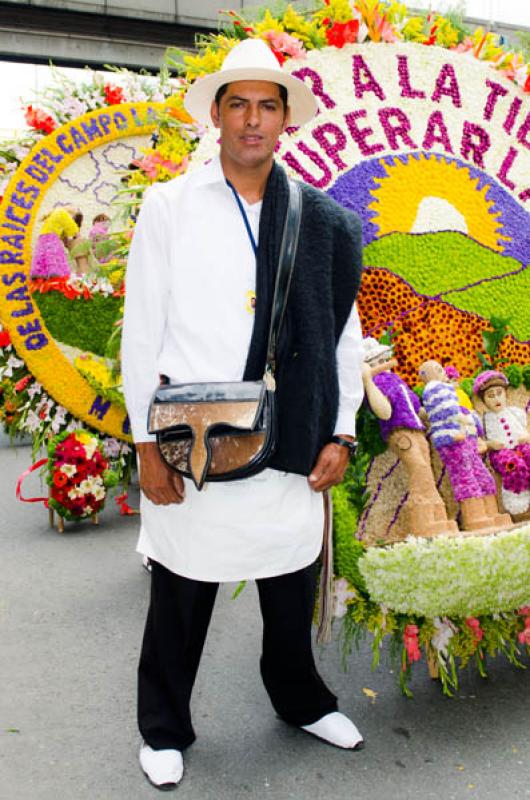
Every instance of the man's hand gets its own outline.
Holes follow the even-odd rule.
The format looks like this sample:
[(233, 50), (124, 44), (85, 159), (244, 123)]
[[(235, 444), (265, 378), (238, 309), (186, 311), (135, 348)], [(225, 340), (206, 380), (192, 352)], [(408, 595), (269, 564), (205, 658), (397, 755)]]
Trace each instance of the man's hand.
[[(341, 444), (331, 443), (324, 446), (320, 452), (316, 463), (308, 479), (310, 485), (313, 490), (318, 492), (322, 492), (341, 482), (342, 482), (349, 460), (350, 454), (349, 449)], [(345, 434), (343, 438), (347, 438), (353, 441), (352, 437), (346, 437)]]
[(155, 442), (145, 442), (136, 444), (140, 459), (140, 489), (150, 501), (157, 505), (180, 504), (185, 500), (185, 490), (182, 476), (168, 467), (163, 460), (159, 453), (158, 446)]

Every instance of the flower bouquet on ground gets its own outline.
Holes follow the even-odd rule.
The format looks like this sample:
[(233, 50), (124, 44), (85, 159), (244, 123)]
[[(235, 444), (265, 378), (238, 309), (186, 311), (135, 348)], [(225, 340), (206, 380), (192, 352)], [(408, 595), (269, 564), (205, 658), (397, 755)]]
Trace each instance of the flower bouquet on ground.
[(48, 469), (47, 482), (50, 487), (48, 506), (51, 510), (55, 510), (63, 518), (73, 520), (95, 517), (103, 508), (105, 502), (107, 488), (117, 484), (118, 476), (110, 467), (109, 461), (104, 454), (102, 445), (97, 436), (84, 430), (63, 433), (52, 440), (48, 449)]

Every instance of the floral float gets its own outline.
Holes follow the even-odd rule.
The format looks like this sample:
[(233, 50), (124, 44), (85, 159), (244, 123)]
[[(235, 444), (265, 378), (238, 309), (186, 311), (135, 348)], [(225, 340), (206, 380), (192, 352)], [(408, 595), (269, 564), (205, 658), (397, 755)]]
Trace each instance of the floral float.
[[(362, 217), (366, 267), (358, 303), (365, 335), (392, 340), (402, 377), (414, 389), (419, 365), (433, 356), (460, 375), (460, 387), (470, 394), (470, 382), (493, 353), (506, 375), (520, 406), (530, 383), (530, 318), (521, 298), (529, 292), (527, 264), (530, 191), (530, 77), (524, 56), (503, 47), (497, 35), (483, 30), (466, 31), (460, 22), (436, 13), (421, 15), (409, 12), (404, 4), (364, 0), (324, 0), (303, 14), (290, 5), (278, 14), (263, 10), (248, 18), (229, 11), (220, 33), (199, 39), (196, 53), (169, 52), (167, 62), (181, 77), (169, 90), (164, 72), (159, 96), (139, 97), (126, 73), (122, 93), (98, 78), (86, 91), (56, 90), (28, 109), (29, 137), (2, 150), (1, 168), (9, 182), (0, 211), (2, 279), (1, 318), (18, 351), (3, 350), (4, 418), (13, 431), (26, 430), (43, 411), (27, 393), (41, 374), (52, 405), (60, 399), (72, 415), (117, 440), (127, 441), (123, 408), (114, 392), (119, 392), (119, 364), (112, 363), (119, 346), (119, 311), (113, 322), (111, 352), (98, 348), (75, 354), (76, 393), (61, 382), (65, 369), (56, 351), (24, 346), (47, 335), (39, 309), (33, 306), (31, 331), (10, 314), (25, 300), (26, 278), (14, 283), (13, 274), (27, 276), (30, 239), (19, 217), (31, 212), (13, 201), (19, 181), (41, 190), (27, 169), (57, 167), (48, 153), (59, 156), (58, 139), (76, 148), (71, 122), (78, 117), (90, 127), (103, 109), (127, 115), (127, 103), (156, 101), (157, 136), (121, 173), (124, 191), (116, 198), (129, 222), (123, 224), (99, 276), (114, 288), (108, 297), (119, 302), (128, 243), (144, 189), (155, 180), (166, 180), (209, 159), (217, 149), (216, 133), (200, 130), (186, 114), (182, 102), (187, 83), (217, 69), (235, 42), (249, 36), (264, 38), (284, 67), (311, 85), (319, 103), (319, 115), (309, 127), (286, 130), (276, 155), (292, 175), (324, 190)], [(344, 485), (335, 491), (335, 559), (337, 616), (342, 614), (346, 642), (371, 632), (377, 661), (381, 640), (391, 636), (402, 660), (401, 683), (405, 692), (412, 665), (428, 656), (448, 693), (457, 686), (457, 668), (471, 659), (483, 673), (486, 655), (502, 652), (515, 664), (529, 645), (529, 606), (521, 581), (528, 562), (528, 527), (489, 538), (426, 542), (408, 541), (402, 525), (403, 490), (399, 467), (390, 456), (365, 408), (359, 416), (361, 448)], [(450, 587), (452, 575), (468, 592), (457, 607), (449, 605), (450, 592), (439, 586), (431, 605), (421, 604), (426, 585), (416, 583), (418, 560), (439, 557)], [(91, 305), (102, 290), (65, 284), (31, 286), (31, 302), (37, 302), (55, 294), (77, 294), (73, 303)], [(469, 581), (471, 570), (466, 558), (486, 564), (508, 553), (507, 573), (487, 568), (481, 585)], [(418, 603), (404, 605), (393, 593), (396, 569), (409, 577)], [(479, 587), (488, 602), (479, 608), (472, 600)], [(503, 582), (510, 581), (515, 591), (499, 600)], [(43, 368), (45, 352), (54, 353), (53, 367)], [(500, 328), (494, 317), (504, 312), (511, 317)], [(28, 383), (17, 393), (13, 387), (28, 376)], [(436, 474), (443, 491), (444, 474)], [(455, 553), (464, 561), (456, 568)]]

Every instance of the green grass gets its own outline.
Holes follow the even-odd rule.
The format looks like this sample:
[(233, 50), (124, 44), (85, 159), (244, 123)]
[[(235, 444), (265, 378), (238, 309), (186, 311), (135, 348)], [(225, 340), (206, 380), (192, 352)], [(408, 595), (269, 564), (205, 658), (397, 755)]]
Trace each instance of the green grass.
[(527, 300), (530, 288), (530, 269), (515, 275), (508, 276), (459, 291), (454, 291), (484, 279), (502, 275), (520, 269), (522, 265), (515, 259), (490, 250), (461, 233), (453, 232), (440, 232), (422, 235), (398, 233), (390, 234), (367, 245), (364, 252), (364, 261), (367, 266), (386, 268), (407, 281), (418, 292), (432, 297), (444, 292), (443, 299), (459, 309), (476, 313), (486, 319), (494, 315), (505, 315), (510, 318), (509, 331), (517, 338), (524, 341), (530, 338), (530, 304)]
[(113, 330), (113, 326), (119, 315), (122, 298), (108, 297), (101, 295), (95, 295), (89, 300), (81, 299), (69, 300), (58, 292), (51, 292), (43, 294), (36, 292), (33, 297), (50, 332), (55, 339), (68, 345), (103, 356), (105, 352), (106, 344)]

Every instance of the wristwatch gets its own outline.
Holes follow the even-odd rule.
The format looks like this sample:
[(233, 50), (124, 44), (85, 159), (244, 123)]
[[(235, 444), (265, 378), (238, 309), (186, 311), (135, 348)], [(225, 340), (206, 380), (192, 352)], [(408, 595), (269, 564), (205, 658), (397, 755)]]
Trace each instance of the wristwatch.
[(339, 435), (333, 435), (330, 440), (331, 443), (337, 444), (348, 448), (350, 452), (350, 457), (354, 454), (357, 448), (357, 441), (355, 440), (351, 441), (348, 439)]

